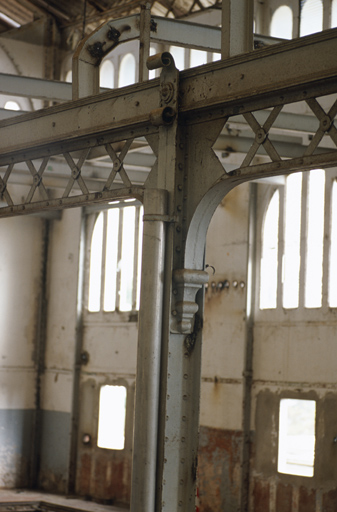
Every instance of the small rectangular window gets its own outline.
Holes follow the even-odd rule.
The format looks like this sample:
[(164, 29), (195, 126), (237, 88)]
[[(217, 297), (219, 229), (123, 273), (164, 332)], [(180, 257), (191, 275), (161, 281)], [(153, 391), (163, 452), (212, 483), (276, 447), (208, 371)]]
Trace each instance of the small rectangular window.
[(109, 385), (105, 385), (100, 388), (99, 409), (98, 426), (97, 447), (118, 450), (123, 450), (125, 445), (125, 431), (126, 403), (127, 391), (125, 386)]
[(316, 402), (312, 400), (283, 399), (280, 401), (279, 420), (278, 466), (278, 472), (287, 474), (312, 477), (314, 473), (315, 445), (315, 432)]

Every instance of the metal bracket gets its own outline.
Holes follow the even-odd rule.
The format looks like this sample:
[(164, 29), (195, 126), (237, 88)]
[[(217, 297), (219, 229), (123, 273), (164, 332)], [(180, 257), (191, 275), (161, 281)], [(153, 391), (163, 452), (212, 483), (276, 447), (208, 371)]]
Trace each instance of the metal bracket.
[(195, 300), (197, 293), (202, 286), (208, 282), (209, 276), (207, 272), (202, 270), (181, 269), (173, 270), (173, 300), (171, 330), (172, 333), (192, 333), (194, 325), (194, 319), (198, 309), (198, 305)]

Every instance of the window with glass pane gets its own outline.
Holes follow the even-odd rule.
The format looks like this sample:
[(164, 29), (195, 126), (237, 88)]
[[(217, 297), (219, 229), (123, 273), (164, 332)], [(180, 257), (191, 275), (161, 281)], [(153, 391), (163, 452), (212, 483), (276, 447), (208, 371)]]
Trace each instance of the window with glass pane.
[(337, 253), (337, 184), (334, 180), (332, 188), (332, 199), (331, 212), (330, 235), (331, 244), (330, 247), (329, 272), (329, 276), (328, 299), (330, 307), (337, 307), (337, 273), (336, 269)]
[(99, 408), (98, 427), (97, 446), (101, 448), (120, 450), (123, 450), (125, 445), (125, 428), (127, 391), (125, 386), (109, 385), (103, 385), (100, 390)]
[(322, 31), (323, 27), (323, 5), (322, 0), (301, 0), (300, 23), (300, 36), (303, 36), (311, 34)]
[(283, 5), (278, 7), (274, 13), (271, 20), (270, 31), (270, 36), (274, 37), (286, 39), (292, 39), (293, 23), (293, 14), (292, 10), (289, 6)]
[(308, 477), (312, 477), (314, 473), (315, 447), (316, 402), (312, 400), (283, 399), (280, 401), (279, 418), (278, 464), (278, 472), (288, 474)]
[(286, 181), (285, 196), (285, 211), (284, 215), (285, 219), (284, 249), (283, 264), (283, 308), (294, 308), (298, 307), (299, 301), (299, 284), (300, 262), (300, 245), (301, 221), (302, 173), (296, 173), (288, 177)]
[(307, 200), (308, 212), (308, 220), (306, 242), (306, 262), (305, 285), (305, 307), (310, 308), (321, 307), (322, 303), (322, 288), (323, 266), (323, 247), (324, 225), (324, 212), (325, 172), (322, 170), (314, 170), (309, 173), (308, 182), (308, 196)]
[(128, 53), (122, 58), (119, 69), (118, 82), (118, 87), (123, 87), (135, 83), (136, 79), (136, 63), (134, 55)]
[(135, 311), (139, 309), (141, 262), (142, 232), (142, 207), (132, 204), (126, 206), (113, 208), (100, 212), (96, 220), (92, 234), (91, 241), (88, 288), (88, 312)]
[(276, 190), (273, 195), (266, 212), (262, 234), (262, 253), (260, 269), (260, 309), (276, 308), (277, 302), (277, 286), (278, 264), (278, 247), (279, 217), (280, 195), (278, 190)]

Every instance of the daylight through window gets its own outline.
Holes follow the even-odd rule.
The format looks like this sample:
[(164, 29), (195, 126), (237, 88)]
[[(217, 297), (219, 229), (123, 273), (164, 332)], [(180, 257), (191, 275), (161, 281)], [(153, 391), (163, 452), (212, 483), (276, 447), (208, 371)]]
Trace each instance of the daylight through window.
[(124, 449), (125, 443), (125, 431), (126, 403), (127, 391), (125, 386), (107, 385), (103, 385), (100, 390), (98, 427), (97, 446), (103, 448), (118, 450)]
[(315, 445), (315, 430), (316, 408), (316, 402), (312, 400), (283, 399), (280, 401), (279, 418), (278, 466), (278, 472), (288, 474), (312, 477), (314, 473)]

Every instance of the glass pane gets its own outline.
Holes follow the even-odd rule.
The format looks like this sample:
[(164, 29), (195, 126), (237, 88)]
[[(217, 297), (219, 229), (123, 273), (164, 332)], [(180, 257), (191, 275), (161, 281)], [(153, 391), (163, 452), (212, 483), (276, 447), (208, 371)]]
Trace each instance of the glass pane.
[(121, 272), (120, 289), (120, 305), (119, 309), (122, 311), (131, 311), (132, 309), (133, 270), (134, 254), (135, 219), (135, 213), (136, 209), (133, 205), (132, 207), (125, 207), (123, 211), (122, 249), (121, 261), (119, 263), (119, 267)]
[(125, 427), (126, 405), (126, 400), (127, 392), (125, 386), (119, 386), (105, 385), (101, 387), (100, 393), (99, 410), (98, 428), (97, 447), (119, 450), (124, 449), (125, 441)]
[(288, 39), (292, 39), (293, 23), (293, 14), (291, 9), (289, 6), (283, 5), (276, 9), (272, 17), (270, 29), (270, 35), (273, 37)]
[(283, 279), (283, 308), (294, 308), (298, 307), (299, 299), (299, 284), (300, 262), (300, 244), (301, 222), (301, 206), (302, 184), (302, 174), (299, 173), (288, 176), (286, 181), (285, 200), (285, 238), (284, 242)]
[[(157, 52), (156, 48), (152, 46), (150, 46), (149, 55), (151, 56), (156, 54)], [(156, 70), (150, 70), (149, 73), (149, 79), (154, 79), (156, 76)]]
[(172, 46), (170, 46), (169, 51), (172, 55), (173, 56), (175, 61), (175, 65), (178, 70), (182, 70), (185, 69), (185, 49), (180, 47)]
[(264, 221), (262, 236), (262, 251), (260, 275), (260, 309), (276, 308), (277, 302), (277, 285), (278, 263), (278, 252), (279, 198), (279, 192), (276, 190), (268, 206)]
[(117, 266), (118, 244), (119, 218), (119, 208), (108, 210), (107, 236), (106, 245), (105, 277), (104, 290), (104, 311), (114, 311), (116, 307), (116, 286)]
[(114, 86), (114, 67), (111, 61), (107, 60), (101, 64), (100, 71), (100, 87), (111, 88), (115, 87)]
[(322, 0), (302, 0), (301, 3), (300, 26), (300, 36), (303, 36), (322, 31), (323, 27), (323, 7)]
[(329, 272), (329, 307), (337, 307), (337, 273), (336, 269), (337, 253), (337, 184), (335, 181), (332, 188), (332, 198), (331, 221), (331, 245), (330, 249)]
[(68, 72), (66, 74), (65, 81), (69, 83), (73, 82), (72, 81), (72, 70), (68, 70)]
[(136, 75), (136, 64), (134, 56), (130, 52), (123, 57), (121, 62), (119, 70), (118, 87), (126, 86), (135, 83)]
[(308, 200), (307, 204), (308, 210), (308, 216), (306, 257), (305, 294), (305, 307), (310, 308), (321, 307), (322, 303), (322, 285), (323, 263), (323, 246), (324, 224), (324, 204), (325, 172), (322, 170), (314, 170), (309, 172), (308, 195)]
[(190, 67), (194, 67), (202, 65), (207, 63), (207, 52), (199, 50), (192, 49), (190, 52)]
[(100, 309), (101, 281), (102, 265), (102, 256), (103, 234), (103, 212), (101, 212), (98, 217), (95, 224), (91, 242), (90, 257), (89, 278), (88, 301), (88, 310), (91, 312), (98, 312)]
[(315, 445), (315, 432), (316, 402), (311, 400), (282, 399), (280, 402), (279, 421), (278, 465), (278, 472), (288, 474), (312, 477), (314, 473)]

